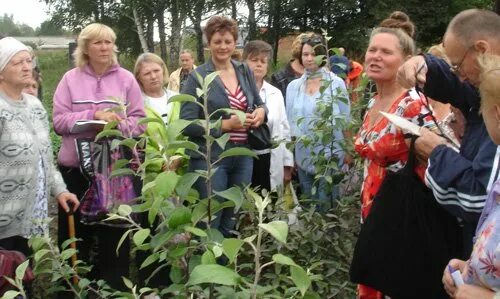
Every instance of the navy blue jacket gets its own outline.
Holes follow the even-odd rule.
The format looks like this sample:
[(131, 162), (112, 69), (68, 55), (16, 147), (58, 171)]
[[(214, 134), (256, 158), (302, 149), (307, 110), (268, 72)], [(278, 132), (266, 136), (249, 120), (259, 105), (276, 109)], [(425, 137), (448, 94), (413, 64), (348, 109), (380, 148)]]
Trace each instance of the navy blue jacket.
[[(246, 97), (249, 109), (258, 106), (263, 106), (267, 110), (257, 90), (255, 79), (251, 71), (246, 64), (231, 60), (240, 86)], [(209, 85), (208, 100), (208, 113), (210, 114), (215, 111), (222, 108), (230, 108), (230, 102), (221, 79), (217, 76), (215, 80)], [(197, 88), (202, 88), (197, 78), (197, 74), (204, 78), (209, 74), (215, 72), (215, 66), (210, 58), (206, 63), (199, 66), (191, 72), (182, 89), (181, 93), (188, 94), (198, 98), (199, 103), (203, 103), (203, 98), (197, 96)], [(188, 137), (190, 141), (194, 142), (198, 145), (201, 152), (206, 152), (204, 133), (204, 128), (196, 124), (191, 124), (185, 128), (184, 135)], [(195, 103), (189, 102), (184, 102), (181, 107), (180, 118), (187, 120), (204, 119), (203, 111), (200, 106)], [(217, 141), (212, 144), (212, 160), (216, 159), (223, 149), (218, 146)], [(220, 125), (211, 129), (210, 135), (216, 139), (224, 134)], [(227, 119), (231, 116), (221, 112), (214, 115), (210, 121), (215, 122), (219, 119)], [(192, 151), (186, 152), (193, 158), (201, 158), (199, 154)]]
[(486, 130), (482, 117), (479, 113), (480, 97), (478, 90), (467, 82), (461, 82), (458, 77), (450, 72), (449, 66), (445, 61), (429, 55), (425, 55), (428, 70), (424, 92), (427, 96), (444, 103), (448, 103), (460, 109), (467, 122), (459, 153), (444, 145), (440, 145), (433, 150), (429, 158), (429, 163), (425, 177), (427, 185), (432, 189), (437, 201), (451, 214), (463, 220), (464, 241), (465, 247), (464, 255), (469, 255), (472, 248), (472, 238), (480, 215), (487, 197), (487, 193), (498, 176), (498, 147), (493, 143)]

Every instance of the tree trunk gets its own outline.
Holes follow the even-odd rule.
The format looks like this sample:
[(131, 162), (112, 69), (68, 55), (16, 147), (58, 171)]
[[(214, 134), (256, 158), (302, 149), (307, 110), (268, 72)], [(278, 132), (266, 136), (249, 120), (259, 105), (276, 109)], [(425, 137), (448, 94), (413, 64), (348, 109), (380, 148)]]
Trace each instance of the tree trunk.
[(181, 11), (180, 7), (179, 0), (172, 0), (170, 8), (171, 20), (170, 48), (170, 52), (169, 69), (173, 70), (177, 69), (179, 64), (179, 55), (181, 43), (180, 45), (179, 41), (181, 38), (180, 34), (182, 26), (182, 21), (185, 16), (181, 16)]
[(281, 31), (281, 4), (281, 0), (270, 0), (270, 9), (272, 16), (272, 22), (270, 38), (270, 43), (276, 51), (273, 51), (273, 63), (276, 64), (278, 55), (279, 45), (279, 41), (282, 34)]
[(238, 1), (234, 0), (229, 1), (231, 2), (231, 18), (235, 20), (237, 20), (237, 2)]
[(133, 11), (134, 22), (137, 28), (138, 35), (141, 45), (141, 47), (144, 53), (150, 52), (149, 51), (146, 39), (144, 35), (144, 31), (142, 25), (142, 23), (138, 15), (137, 10), (134, 6)]
[(148, 14), (147, 20), (146, 35), (147, 43), (149, 51), (154, 53), (154, 37), (153, 39), (154, 33), (154, 20), (155, 22), (154, 14)]
[(166, 36), (165, 29), (165, 16), (164, 18), (165, 10), (165, 6), (163, 2), (159, 1), (156, 14), (158, 24), (158, 28), (160, 43), (160, 56), (165, 63), (167, 60)]
[(194, 30), (196, 35), (197, 45), (196, 49), (197, 55), (197, 60), (199, 64), (201, 64), (205, 62), (204, 54), (203, 39), (203, 32), (201, 27), (201, 23), (203, 11), (203, 9), (205, 5), (205, 0), (199, 0), (195, 5), (194, 10), (189, 14), (191, 21), (193, 24)]
[(500, 0), (496, 0), (495, 3), (494, 11), (498, 14), (500, 14)]
[(246, 38), (246, 41), (250, 41), (255, 39), (257, 35), (257, 28), (255, 14), (256, 16), (255, 1), (256, 0), (246, 0), (249, 13), (248, 15), (248, 19), (247, 24), (248, 34)]

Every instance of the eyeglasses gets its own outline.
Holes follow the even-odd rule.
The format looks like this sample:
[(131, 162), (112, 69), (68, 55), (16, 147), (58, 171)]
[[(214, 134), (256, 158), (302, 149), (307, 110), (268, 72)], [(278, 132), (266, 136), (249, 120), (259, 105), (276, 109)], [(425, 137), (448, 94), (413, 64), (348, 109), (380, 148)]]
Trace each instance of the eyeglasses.
[(464, 54), (462, 58), (458, 64), (451, 65), (450, 67), (450, 71), (454, 74), (458, 76), (460, 75), (460, 69), (470, 50), (474, 48), (474, 45), (471, 45)]

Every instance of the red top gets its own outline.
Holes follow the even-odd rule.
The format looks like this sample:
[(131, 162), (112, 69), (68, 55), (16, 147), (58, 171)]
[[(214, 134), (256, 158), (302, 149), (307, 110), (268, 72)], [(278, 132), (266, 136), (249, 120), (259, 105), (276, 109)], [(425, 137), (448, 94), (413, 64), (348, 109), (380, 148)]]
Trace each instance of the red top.
[[(366, 113), (362, 126), (355, 139), (355, 150), (365, 159), (364, 174), (364, 179), (362, 187), (361, 196), (362, 205), (361, 210), (362, 219), (366, 219), (372, 205), (373, 199), (381, 185), (387, 171), (397, 171), (403, 168), (407, 161), (409, 148), (406, 143), (402, 130), (395, 126), (384, 117), (380, 117), (371, 128), (369, 127), (370, 121), (370, 115)], [(433, 127), (432, 119), (428, 110), (423, 103), (424, 98), (414, 93), (414, 98), (410, 97), (409, 92), (405, 92), (394, 102), (387, 112), (393, 114), (403, 117), (412, 122), (421, 126)], [(419, 177), (423, 180), (425, 169), (425, 165), (418, 165), (415, 170)], [(379, 97), (377, 95), (369, 101), (368, 110), (372, 107)]]

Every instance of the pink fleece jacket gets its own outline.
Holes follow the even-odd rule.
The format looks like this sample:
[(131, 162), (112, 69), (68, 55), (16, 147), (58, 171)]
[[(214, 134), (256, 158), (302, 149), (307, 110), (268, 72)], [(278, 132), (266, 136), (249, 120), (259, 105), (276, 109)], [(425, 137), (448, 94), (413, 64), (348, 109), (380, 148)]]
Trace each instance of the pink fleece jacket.
[(75, 68), (68, 71), (60, 81), (55, 92), (53, 102), (53, 124), (56, 133), (62, 136), (62, 142), (58, 157), (58, 164), (67, 167), (79, 167), (75, 142), (75, 138), (95, 137), (98, 131), (89, 131), (74, 135), (70, 131), (77, 120), (93, 120), (96, 111), (118, 106), (119, 102), (109, 97), (116, 97), (124, 100), (127, 107), (126, 111), (127, 117), (121, 115), (123, 121), (118, 125), (124, 136), (139, 136), (144, 130), (144, 126), (137, 124), (139, 119), (145, 116), (141, 90), (132, 73), (115, 64), (101, 76), (97, 76), (88, 64), (83, 69)]

